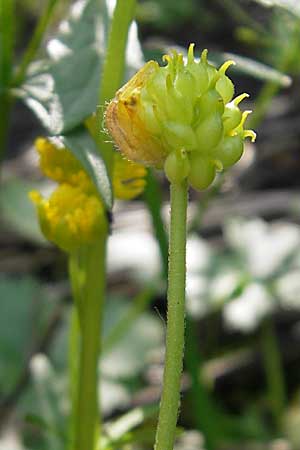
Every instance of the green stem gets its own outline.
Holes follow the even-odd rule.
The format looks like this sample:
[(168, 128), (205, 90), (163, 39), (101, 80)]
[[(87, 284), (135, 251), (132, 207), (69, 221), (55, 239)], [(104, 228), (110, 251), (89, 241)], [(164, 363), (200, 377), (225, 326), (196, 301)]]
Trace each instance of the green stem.
[(166, 353), (163, 383), (163, 388), (156, 437), (155, 450), (173, 450), (178, 412), (180, 400), (180, 383), (183, 364), (184, 342), (185, 306), (185, 287), (186, 265), (186, 229), (187, 207), (187, 194), (188, 190), (186, 180), (180, 184), (172, 183), (170, 187), (171, 201), (171, 217), (169, 251), (168, 294), (168, 313), (167, 322)]
[(79, 250), (78, 277), (81, 277), (76, 282), (80, 290), (80, 296), (75, 301), (78, 313), (81, 335), (77, 389), (78, 393), (75, 403), (75, 436), (74, 450), (80, 450), (87, 449), (94, 450), (97, 436), (97, 430), (100, 426), (100, 419), (98, 411), (98, 394), (97, 371), (100, 352), (100, 341), (102, 317), (102, 312), (105, 284), (105, 267), (106, 245), (106, 239), (104, 236), (99, 242), (92, 246), (86, 247)]
[(12, 83), (16, 86), (20, 85), (23, 81), (28, 67), (35, 57), (36, 53), (39, 48), (44, 35), (46, 29), (52, 16), (55, 5), (59, 2), (56, 0), (49, 0), (45, 8), (43, 13), (40, 17), (37, 24), (30, 41), (25, 51), (20, 64), (17, 71)]
[(70, 424), (70, 430), (69, 434), (70, 438), (70, 450), (73, 450), (73, 445), (75, 438), (76, 422), (77, 400), (78, 378), (78, 350), (80, 343), (80, 333), (79, 320), (77, 308), (74, 301), (74, 303), (72, 306), (70, 323), (69, 344), (69, 390), (72, 408), (71, 407)]
[(6, 146), (11, 105), (11, 101), (9, 93), (13, 63), (14, 42), (15, 34), (15, 4), (14, 0), (0, 0), (0, 118), (1, 116), (0, 125), (0, 164), (4, 157)]
[(286, 405), (286, 393), (285, 382), (281, 358), (273, 323), (271, 319), (269, 319), (263, 324), (261, 332), (261, 347), (263, 355), (263, 361), (268, 390), (269, 403), (275, 425), (280, 429), (282, 416)]
[[(104, 116), (104, 107), (105, 103), (113, 98), (117, 90), (121, 85), (123, 80), (125, 68), (126, 46), (129, 27), (133, 18), (136, 4), (136, 0), (118, 0), (114, 12), (112, 20), (103, 72), (99, 96), (99, 101), (100, 107), (97, 108), (96, 124), (102, 124)], [(102, 155), (106, 163), (108, 172), (111, 173), (113, 165), (113, 147), (111, 143), (107, 141), (107, 136), (103, 133), (97, 133), (99, 148), (101, 149)]]

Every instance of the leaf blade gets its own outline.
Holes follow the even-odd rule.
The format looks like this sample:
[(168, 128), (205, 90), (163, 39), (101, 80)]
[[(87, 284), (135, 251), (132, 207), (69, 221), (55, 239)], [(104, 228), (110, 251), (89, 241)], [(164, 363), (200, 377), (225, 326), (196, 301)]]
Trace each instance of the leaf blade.
[(96, 187), (98, 192), (102, 199), (107, 209), (111, 210), (113, 202), (113, 195), (111, 182), (104, 162), (99, 153), (95, 142), (86, 129), (82, 126), (81, 126), (67, 134), (61, 136), (60, 138), (63, 143), (81, 163), (91, 178)]

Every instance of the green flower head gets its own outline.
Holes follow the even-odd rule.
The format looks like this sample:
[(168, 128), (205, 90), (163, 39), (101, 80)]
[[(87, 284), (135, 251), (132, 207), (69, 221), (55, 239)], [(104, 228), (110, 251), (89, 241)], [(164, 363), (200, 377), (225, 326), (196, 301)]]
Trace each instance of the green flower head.
[(249, 94), (242, 94), (233, 99), (235, 86), (225, 72), (234, 61), (227, 61), (218, 69), (207, 62), (207, 50), (203, 51), (199, 61), (195, 61), (193, 49), (195, 44), (191, 44), (188, 51), (187, 61), (185, 62), (182, 54), (173, 51), (172, 55), (165, 55), (163, 59), (167, 64), (161, 68), (154, 60), (149, 62), (126, 84), (121, 88), (108, 106), (106, 113), (106, 125), (116, 144), (128, 159), (159, 168), (163, 168), (170, 182), (179, 183), (187, 178), (191, 186), (198, 190), (206, 189), (214, 180), (216, 172), (228, 168), (237, 162), (242, 155), (244, 147), (244, 139), (249, 136), (253, 142), (256, 136), (253, 130), (244, 130), (244, 123), (250, 111), (241, 112), (238, 105)]

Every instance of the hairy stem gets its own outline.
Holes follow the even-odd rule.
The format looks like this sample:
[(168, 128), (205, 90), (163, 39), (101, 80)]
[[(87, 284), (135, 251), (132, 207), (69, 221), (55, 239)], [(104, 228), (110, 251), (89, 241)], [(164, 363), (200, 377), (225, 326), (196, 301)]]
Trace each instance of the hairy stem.
[(169, 250), (168, 287), (168, 311), (167, 322), (166, 353), (163, 383), (163, 388), (156, 437), (155, 450), (173, 450), (178, 412), (180, 400), (180, 384), (183, 364), (184, 342), (185, 310), (185, 288), (186, 266), (186, 228), (187, 206), (187, 194), (188, 190), (186, 180), (182, 183), (178, 184), (172, 183), (170, 187), (171, 201), (171, 216)]

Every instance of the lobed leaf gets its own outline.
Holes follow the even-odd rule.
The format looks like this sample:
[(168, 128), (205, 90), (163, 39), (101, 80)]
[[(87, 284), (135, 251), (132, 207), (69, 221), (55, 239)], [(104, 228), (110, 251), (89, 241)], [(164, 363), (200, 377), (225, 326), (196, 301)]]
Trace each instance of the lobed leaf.
[[(47, 45), (48, 58), (43, 61), (35, 62), (30, 67), (26, 79), (21, 87), (15, 90), (14, 94), (20, 97), (33, 111), (52, 135), (60, 135), (68, 132), (77, 126), (96, 110), (99, 94), (100, 76), (108, 38), (109, 21), (112, 10), (110, 0), (80, 0), (75, 3), (71, 9), (69, 19), (61, 24), (57, 35)], [(127, 61), (126, 78), (131, 76), (143, 64), (143, 57), (137, 35), (137, 30), (135, 22), (130, 28), (126, 56)]]

